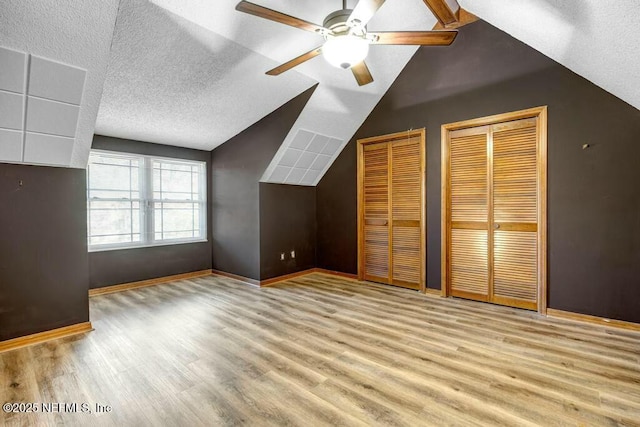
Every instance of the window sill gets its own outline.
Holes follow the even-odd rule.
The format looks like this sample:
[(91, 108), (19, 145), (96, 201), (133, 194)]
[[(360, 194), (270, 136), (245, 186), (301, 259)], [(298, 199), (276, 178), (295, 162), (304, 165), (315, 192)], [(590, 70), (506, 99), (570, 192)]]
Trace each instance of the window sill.
[(200, 239), (196, 240), (182, 240), (168, 241), (151, 244), (143, 244), (123, 246), (110, 246), (90, 248), (88, 250), (89, 253), (99, 252), (114, 251), (133, 249), (151, 248), (165, 246), (181, 245), (186, 244), (203, 243), (208, 242), (208, 239)]

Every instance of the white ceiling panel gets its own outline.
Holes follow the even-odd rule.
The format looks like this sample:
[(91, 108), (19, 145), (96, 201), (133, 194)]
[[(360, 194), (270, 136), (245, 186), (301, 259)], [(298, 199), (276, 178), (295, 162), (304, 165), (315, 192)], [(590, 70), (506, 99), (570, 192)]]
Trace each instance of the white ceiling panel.
[(332, 158), (331, 156), (327, 156), (325, 155), (319, 154), (316, 158), (313, 163), (310, 167), (310, 169), (322, 171), (328, 165)]
[(22, 131), (15, 131), (3, 129), (0, 129), (0, 161), (13, 162), (22, 162), (22, 153), (23, 135)]
[(302, 150), (298, 150), (293, 148), (288, 148), (285, 152), (279, 163), (280, 165), (287, 166), (291, 167), (295, 165), (298, 160), (303, 152)]
[(317, 134), (310, 143), (306, 149), (308, 151), (314, 153), (319, 153), (323, 150), (330, 138), (326, 136)]
[(323, 154), (325, 154), (331, 156), (335, 155), (339, 150), (342, 145), (343, 141), (340, 140), (335, 138), (331, 138), (321, 152)]
[(318, 155), (314, 152), (309, 151), (305, 151), (300, 157), (298, 161), (295, 165), (296, 167), (301, 168), (310, 168), (310, 167), (315, 160), (315, 159)]
[(23, 115), (24, 109), (23, 105), (24, 101), (24, 95), (8, 92), (0, 91), (0, 128), (18, 130), (22, 130), (23, 126)]
[(283, 183), (286, 178), (289, 174), (292, 168), (288, 167), (281, 166), (277, 166), (273, 172), (272, 177), (272, 182), (279, 183)]
[(288, 183), (294, 184), (294, 185), (299, 183), (302, 178), (303, 178), (307, 171), (307, 169), (305, 169), (293, 168), (290, 172), (286, 179)]
[(0, 47), (0, 64), (3, 64), (0, 68), (0, 90), (9, 91), (19, 93), (24, 93), (26, 78), (26, 62), (27, 56), (24, 52), (20, 52), (13, 50)]
[(26, 132), (25, 139), (24, 158), (24, 162), (28, 163), (59, 166), (67, 166), (71, 160), (72, 152), (74, 148), (74, 139), (72, 138)]
[(301, 129), (298, 132), (292, 140), (290, 145), (291, 147), (303, 150), (307, 147), (315, 135), (313, 132), (306, 131)]
[(309, 169), (311, 170), (308, 170), (304, 177), (299, 183), (300, 185), (313, 186), (320, 179), (321, 175), (321, 171), (313, 170)]
[(77, 105), (81, 104), (82, 97), (86, 73), (86, 70), (31, 55), (28, 91), (29, 95), (60, 101)]
[(27, 103), (27, 113), (26, 130), (29, 131), (69, 137), (71, 138), (75, 137), (80, 107), (78, 106), (29, 96)]

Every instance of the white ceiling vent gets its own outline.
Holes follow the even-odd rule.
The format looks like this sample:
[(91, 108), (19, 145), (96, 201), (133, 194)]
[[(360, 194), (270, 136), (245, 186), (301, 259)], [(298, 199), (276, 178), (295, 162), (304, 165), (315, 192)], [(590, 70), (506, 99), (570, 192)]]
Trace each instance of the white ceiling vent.
[(344, 143), (342, 139), (319, 134), (300, 128), (286, 148), (283, 144), (269, 168), (263, 177), (263, 181), (275, 183), (281, 183), (314, 186), (342, 149)]

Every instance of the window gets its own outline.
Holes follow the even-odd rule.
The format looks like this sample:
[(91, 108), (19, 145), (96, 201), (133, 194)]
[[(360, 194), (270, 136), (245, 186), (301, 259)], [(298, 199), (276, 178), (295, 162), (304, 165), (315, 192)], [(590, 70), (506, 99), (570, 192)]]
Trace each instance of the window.
[(91, 251), (180, 243), (206, 240), (206, 164), (201, 162), (92, 150), (87, 171), (88, 225), (88, 244)]

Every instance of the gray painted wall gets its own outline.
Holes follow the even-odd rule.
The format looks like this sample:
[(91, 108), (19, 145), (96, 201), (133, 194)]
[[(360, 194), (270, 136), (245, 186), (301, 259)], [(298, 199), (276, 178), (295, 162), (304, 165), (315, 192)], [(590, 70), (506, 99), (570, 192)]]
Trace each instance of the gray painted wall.
[(86, 174), (84, 170), (75, 169), (4, 164), (0, 165), (0, 341), (83, 322), (89, 321), (88, 292), (89, 275), (87, 255), (86, 188)]
[[(213, 219), (213, 268), (219, 270), (258, 280), (262, 279), (261, 270), (261, 214), (260, 210), (261, 202), (259, 181), (263, 173), (316, 87), (306, 91), (213, 151), (212, 156), (212, 166), (213, 174), (211, 183)], [(296, 202), (290, 207), (296, 210)]]
[[(260, 254), (261, 276), (262, 280), (297, 272), (316, 267), (316, 187), (260, 183)], [(280, 260), (281, 253), (285, 253), (285, 261)], [(291, 250), (295, 251), (295, 257), (291, 257)]]
[[(462, 28), (455, 42), (449, 47), (423, 47), (418, 51), (317, 187), (318, 231), (318, 267), (353, 273), (357, 271), (356, 139), (416, 128), (427, 127), (427, 286), (440, 289), (440, 197), (441, 151), (440, 128), (443, 124), (548, 104), (548, 179), (549, 307), (616, 319), (640, 322), (640, 151), (640, 111), (629, 105), (505, 33), (481, 21)], [(588, 150), (581, 150), (584, 143), (592, 145)]]

